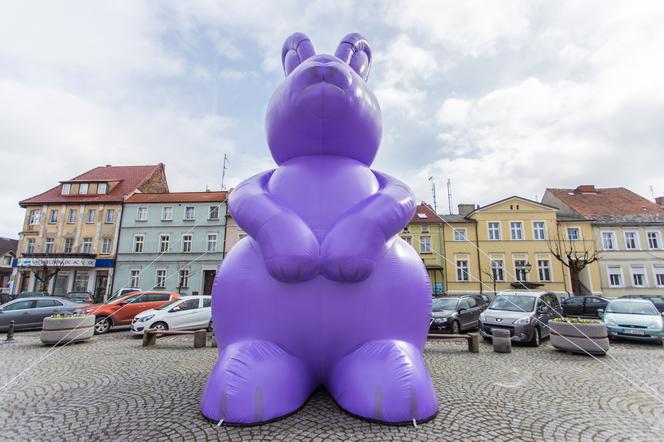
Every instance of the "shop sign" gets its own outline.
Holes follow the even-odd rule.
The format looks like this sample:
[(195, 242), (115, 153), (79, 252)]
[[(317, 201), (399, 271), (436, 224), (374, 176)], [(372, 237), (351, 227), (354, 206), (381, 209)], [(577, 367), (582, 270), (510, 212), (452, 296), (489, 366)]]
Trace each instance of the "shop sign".
[(18, 261), (18, 267), (41, 267), (45, 266), (50, 267), (95, 267), (96, 259), (80, 258), (20, 258)]

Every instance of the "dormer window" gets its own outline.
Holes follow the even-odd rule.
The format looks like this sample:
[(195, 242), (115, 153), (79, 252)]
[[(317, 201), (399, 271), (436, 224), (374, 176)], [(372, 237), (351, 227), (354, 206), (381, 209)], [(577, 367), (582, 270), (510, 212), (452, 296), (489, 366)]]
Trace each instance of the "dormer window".
[(79, 186), (79, 194), (86, 195), (84, 194), (88, 194), (89, 186), (89, 184), (87, 183), (81, 183)]
[(423, 213), (417, 213), (417, 217), (420, 219), (427, 219), (427, 215)]
[(61, 194), (64, 195), (69, 195), (71, 192), (71, 184), (69, 183), (65, 183), (62, 185)]
[(100, 194), (106, 194), (108, 189), (107, 184), (108, 183), (100, 183), (98, 184), (97, 193)]

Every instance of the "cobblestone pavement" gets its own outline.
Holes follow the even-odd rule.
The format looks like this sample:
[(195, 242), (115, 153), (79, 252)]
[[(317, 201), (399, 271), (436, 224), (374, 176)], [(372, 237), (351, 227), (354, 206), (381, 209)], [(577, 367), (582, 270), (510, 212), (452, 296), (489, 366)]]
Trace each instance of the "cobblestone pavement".
[[(512, 354), (493, 354), (490, 344), (481, 344), (481, 354), (466, 353), (463, 343), (429, 342), (425, 355), (441, 401), (440, 412), (435, 420), (417, 427), (385, 426), (356, 419), (342, 412), (324, 390), (317, 391), (299, 412), (282, 420), (259, 427), (217, 427), (202, 417), (198, 410), (199, 394), (216, 357), (216, 348), (191, 349), (191, 336), (161, 338), (156, 348), (143, 349), (140, 340), (129, 337), (126, 332), (115, 332), (86, 342), (60, 348), (0, 393), (0, 440), (7, 440), (244, 440), (325, 441), (332, 440), (395, 441), (424, 440), (570, 440), (591, 441), (614, 440), (662, 440), (664, 436), (664, 403), (636, 388), (612, 372), (612, 368), (638, 382), (646, 381), (660, 398), (664, 398), (664, 350), (661, 346), (633, 343), (616, 343), (609, 351), (616, 361), (606, 356), (599, 362), (583, 356), (557, 352), (546, 343), (540, 348), (515, 347)], [(18, 333), (15, 343), (0, 343), (0, 387), (43, 355), (50, 348), (41, 346), (36, 332)]]

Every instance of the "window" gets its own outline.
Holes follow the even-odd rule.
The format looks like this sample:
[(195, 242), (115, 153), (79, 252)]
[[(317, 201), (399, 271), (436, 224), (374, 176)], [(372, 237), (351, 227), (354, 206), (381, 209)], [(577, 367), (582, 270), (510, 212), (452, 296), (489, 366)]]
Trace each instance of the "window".
[(174, 311), (181, 311), (194, 310), (199, 308), (200, 300), (198, 299), (190, 299), (185, 301), (184, 301), (173, 307)]
[(465, 241), (466, 239), (466, 229), (464, 228), (462, 229), (454, 229), (454, 240), (457, 241)]
[(109, 224), (114, 222), (115, 220), (115, 209), (108, 209), (106, 213), (106, 217), (105, 222)]
[(162, 213), (161, 220), (164, 221), (172, 221), (173, 217), (173, 207), (171, 206), (165, 206), (163, 207), (162, 208)]
[(215, 220), (219, 219), (219, 210), (220, 206), (210, 206), (209, 209), (209, 219), (211, 220)]
[(89, 272), (83, 271), (77, 271), (74, 278), (73, 291), (87, 291), (88, 287), (89, 277)]
[(647, 232), (647, 236), (649, 249), (659, 249), (661, 246), (660, 236), (659, 232), (655, 231), (649, 231), (651, 232)]
[(645, 287), (647, 284), (647, 280), (645, 272), (645, 267), (642, 265), (632, 265), (630, 267), (632, 278), (632, 282), (634, 287)]
[(580, 238), (580, 232), (578, 227), (569, 227), (568, 226), (567, 231), (568, 240), (579, 240)]
[(63, 253), (71, 253), (72, 251), (73, 242), (72, 238), (65, 238), (63, 242)]
[(89, 184), (87, 183), (81, 183), (79, 186), (79, 194), (81, 194), (83, 195), (88, 193), (89, 188)]
[(54, 239), (52, 238), (47, 238), (45, 244), (45, 248), (44, 252), (48, 254), (55, 252), (54, 251)]
[(61, 194), (64, 195), (69, 195), (71, 192), (71, 185), (70, 183), (66, 183), (62, 185)]
[(5, 312), (9, 311), (30, 309), (33, 304), (34, 300), (22, 300), (24, 301), (20, 301), (4, 306), (2, 310)]
[(92, 238), (88, 237), (84, 238), (83, 238), (81, 250), (81, 253), (91, 253)]
[(77, 210), (72, 208), (73, 209), (69, 209), (67, 221), (67, 223), (72, 224), (76, 222), (77, 214)]
[(545, 223), (540, 221), (537, 221), (533, 222), (533, 236), (535, 240), (544, 240), (545, 238)]
[(36, 301), (36, 305), (35, 308), (57, 307), (62, 307), (63, 305), (60, 301), (53, 299), (40, 299)]
[(488, 225), (488, 234), (489, 240), (499, 240), (501, 239), (500, 230), (500, 223), (498, 222), (489, 222)]
[(607, 269), (609, 284), (610, 287), (623, 287), (623, 279), (622, 270), (620, 266), (609, 266)]
[(492, 277), (494, 281), (504, 281), (504, 261), (501, 259), (492, 259), (491, 262)]
[(203, 308), (206, 308), (211, 307), (211, 298), (206, 297), (206, 298), (203, 299)]
[(168, 252), (169, 248), (170, 236), (169, 234), (162, 234), (160, 235), (159, 248), (159, 252), (162, 253)]
[(189, 234), (185, 234), (182, 238), (182, 251), (186, 253), (187, 252), (191, 252), (192, 250), (193, 235)]
[(188, 206), (186, 207), (185, 208), (185, 212), (184, 219), (187, 220), (194, 220), (195, 218), (195, 207), (193, 206)]
[(133, 250), (135, 253), (142, 253), (144, 249), (144, 235), (135, 235), (134, 237), (134, 241)]
[(147, 221), (148, 219), (148, 208), (146, 207), (137, 207), (136, 221)]
[(27, 254), (31, 254), (34, 253), (35, 245), (35, 239), (33, 238), (29, 238), (26, 243), (26, 252)]
[(523, 259), (518, 259), (514, 261), (515, 273), (516, 281), (522, 282), (526, 282), (527, 280), (528, 273), (526, 269), (527, 260)]
[(245, 232), (239, 232), (238, 235), (238, 240), (241, 240), (248, 236), (247, 235)]
[(615, 233), (613, 232), (609, 232), (605, 231), (601, 233), (602, 241), (602, 248), (605, 250), (613, 250), (616, 248)]
[(130, 287), (135, 288), (139, 288), (140, 286), (140, 270), (135, 269), (131, 269), (133, 270), (130, 270)]
[(429, 226), (427, 225), (422, 225), (420, 229), (421, 233), (429, 233)]
[(40, 210), (31, 210), (29, 216), (29, 225), (36, 225), (40, 223), (41, 214)]
[(575, 296), (577, 297), (572, 297), (567, 299), (566, 301), (566, 305), (569, 306), (582, 306), (584, 302), (584, 298), (580, 296)]
[(145, 297), (142, 302), (159, 302), (168, 301), (170, 300), (170, 296), (169, 294), (157, 293), (149, 293), (151, 294), (142, 295)]
[(111, 253), (112, 243), (112, 239), (107, 237), (102, 239), (102, 245), (101, 254), (105, 255), (109, 255)]
[(635, 250), (639, 248), (638, 245), (638, 241), (637, 232), (631, 231), (624, 232), (625, 245), (627, 250)]
[(655, 282), (657, 287), (664, 287), (664, 265), (656, 265), (653, 267), (653, 271), (655, 278)]
[(99, 183), (97, 189), (97, 193), (100, 194), (106, 194), (108, 189), (107, 184), (108, 183)]
[(164, 269), (157, 269), (156, 272), (156, 277), (155, 288), (163, 288), (165, 287), (166, 277), (166, 270)]
[(210, 252), (216, 252), (217, 248), (218, 235), (215, 233), (208, 233), (207, 236), (207, 251)]
[(551, 281), (551, 275), (550, 260), (546, 259), (538, 259), (537, 261), (539, 281), (543, 282), (547, 282)]
[(469, 281), (469, 277), (468, 260), (466, 259), (456, 259), (456, 265), (457, 281), (461, 281), (465, 282)]
[(511, 239), (514, 240), (522, 240), (523, 238), (522, 227), (522, 223), (520, 222), (510, 222)]
[(429, 236), (421, 236), (420, 241), (420, 253), (431, 253), (432, 249), (431, 248), (431, 237)]
[(412, 237), (410, 236), (404, 236), (403, 238), (408, 244), (412, 246)]
[(417, 217), (420, 219), (427, 219), (427, 215), (423, 213), (417, 213)]
[(179, 283), (178, 287), (181, 288), (186, 288), (188, 287), (189, 275), (189, 270), (187, 269), (180, 269), (179, 272)]
[(57, 223), (58, 215), (58, 210), (52, 209), (51, 211), (50, 209), (49, 224), (53, 224)]
[(90, 224), (94, 223), (95, 221), (96, 215), (96, 211), (93, 209), (89, 209), (87, 213), (87, 217), (86, 222)]

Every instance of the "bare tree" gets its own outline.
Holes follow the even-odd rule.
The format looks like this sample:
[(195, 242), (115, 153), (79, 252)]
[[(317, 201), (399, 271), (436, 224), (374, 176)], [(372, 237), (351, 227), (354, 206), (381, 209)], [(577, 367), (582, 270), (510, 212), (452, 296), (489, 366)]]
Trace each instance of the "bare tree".
[(42, 264), (40, 270), (35, 272), (35, 277), (40, 283), (39, 287), (39, 291), (48, 291), (48, 287), (51, 279), (57, 276), (57, 275), (61, 270), (64, 264), (64, 259), (61, 259), (57, 261), (56, 260), (54, 265), (49, 265), (46, 260), (42, 260)]
[[(562, 240), (559, 231), (555, 241), (548, 240), (549, 249), (556, 259), (569, 269), (573, 295), (582, 295), (584, 287), (580, 279), (581, 272), (589, 265), (598, 260), (598, 254), (594, 247), (591, 252), (586, 245), (586, 241)], [(582, 250), (574, 243), (581, 242)]]

